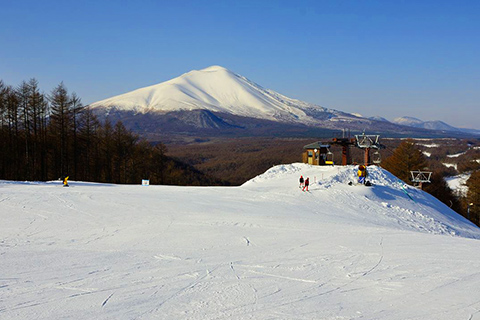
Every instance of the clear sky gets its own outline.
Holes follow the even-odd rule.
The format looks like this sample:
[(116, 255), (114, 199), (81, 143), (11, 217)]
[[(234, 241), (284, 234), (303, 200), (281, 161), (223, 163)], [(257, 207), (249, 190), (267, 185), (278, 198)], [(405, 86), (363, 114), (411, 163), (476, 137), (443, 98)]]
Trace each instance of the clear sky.
[(136, 89), (168, 80), (191, 70), (219, 64), (263, 86), (290, 97), (343, 111), (360, 113), (365, 116), (382, 116), (390, 120), (402, 116), (411, 116), (426, 120), (441, 120), (458, 127), (480, 128), (480, 1), (404, 1), (400, 0), (382, 1), (343, 0), (321, 1), (191, 1), (171, 0), (100, 1), (0, 0), (0, 78), (7, 84), (16, 86), (23, 80), (36, 78), (46, 93), (63, 81), (70, 92), (76, 92), (86, 104)]

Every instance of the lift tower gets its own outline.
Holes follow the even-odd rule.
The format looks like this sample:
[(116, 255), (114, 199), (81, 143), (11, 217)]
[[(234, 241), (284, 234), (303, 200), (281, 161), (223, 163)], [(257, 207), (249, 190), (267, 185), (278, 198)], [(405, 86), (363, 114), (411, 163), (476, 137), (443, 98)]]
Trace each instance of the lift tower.
[(350, 146), (355, 145), (355, 139), (353, 138), (349, 138), (344, 137), (340, 138), (333, 138), (331, 144), (334, 145), (340, 145), (342, 148), (342, 165), (344, 166), (350, 164), (351, 164), (350, 150)]
[[(361, 135), (355, 135), (355, 138), (357, 147), (364, 150), (364, 165), (367, 166), (372, 163), (370, 156), (370, 149), (374, 149), (378, 150), (385, 147), (383, 145), (379, 143), (379, 139), (380, 135), (367, 135), (364, 133)], [(380, 161), (374, 161), (378, 163)]]

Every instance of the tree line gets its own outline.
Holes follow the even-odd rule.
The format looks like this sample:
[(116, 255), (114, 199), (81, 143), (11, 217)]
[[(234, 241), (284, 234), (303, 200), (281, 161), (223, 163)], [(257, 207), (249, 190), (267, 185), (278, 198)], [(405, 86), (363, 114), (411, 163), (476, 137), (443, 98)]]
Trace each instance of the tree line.
[[(449, 187), (444, 178), (441, 170), (433, 170), (431, 177), (431, 183), (425, 184), (423, 189), (450, 207), (455, 211), (463, 215), (478, 226), (480, 226), (480, 172), (477, 165), (472, 165), (471, 175), (466, 184), (468, 191), (466, 195), (456, 194)], [(381, 166), (403, 181), (408, 184), (412, 184), (410, 171), (422, 170), (429, 171), (429, 163), (421, 151), (416, 147), (415, 143), (411, 138), (402, 142), (392, 153), (389, 157), (382, 161)]]
[(206, 185), (219, 185), (224, 183), (218, 179), (207, 176), (192, 167), (165, 155), (166, 147), (161, 143), (151, 144), (130, 131), (120, 121), (113, 125), (107, 120), (102, 124), (90, 109), (82, 104), (81, 99), (74, 93), (70, 94), (63, 83), (59, 84), (49, 94), (41, 93), (37, 79), (22, 82), (18, 87), (8, 86), (0, 79), (0, 179), (11, 180), (45, 181), (58, 179), (64, 176), (68, 176), (73, 180), (131, 184), (140, 183), (142, 179), (150, 179), (151, 184)]

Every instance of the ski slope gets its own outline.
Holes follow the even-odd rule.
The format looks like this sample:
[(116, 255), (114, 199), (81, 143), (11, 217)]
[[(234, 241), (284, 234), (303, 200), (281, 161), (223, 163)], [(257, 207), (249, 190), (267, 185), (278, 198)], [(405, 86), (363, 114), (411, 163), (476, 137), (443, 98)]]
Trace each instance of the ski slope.
[[(375, 186), (347, 185), (355, 176), (354, 167), (314, 167), (304, 164), (279, 165), (239, 187), (198, 187), (119, 185), (71, 182), (71, 188), (62, 188), (61, 182), (37, 183), (0, 181), (0, 319), (471, 319), (480, 320), (480, 230), (426, 193), (409, 187), (404, 190), (402, 184), (386, 171), (369, 166), (370, 178)], [(298, 187), (298, 177), (310, 177), (310, 192), (302, 192)]]

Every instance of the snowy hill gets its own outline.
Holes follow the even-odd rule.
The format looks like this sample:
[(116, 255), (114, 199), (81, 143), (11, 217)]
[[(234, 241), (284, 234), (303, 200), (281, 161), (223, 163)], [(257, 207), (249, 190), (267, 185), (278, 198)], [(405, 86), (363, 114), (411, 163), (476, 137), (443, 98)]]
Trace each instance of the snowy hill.
[(417, 118), (405, 116), (403, 117), (395, 118), (392, 122), (403, 125), (412, 126), (418, 126), (423, 124), (423, 121)]
[[(0, 319), (367, 319), (479, 319), (480, 315), (480, 230), (431, 196), (413, 188), (402, 189), (402, 184), (389, 173), (375, 167), (369, 168), (373, 188), (347, 184), (354, 179), (354, 167), (314, 167), (303, 164), (279, 165), (239, 187), (219, 187), (133, 186), (72, 182), (70, 188), (62, 188), (60, 182), (38, 183), (0, 182), (0, 302)], [(297, 187), (300, 174), (311, 178), (310, 192), (303, 192)]]
[(443, 131), (454, 132), (463, 132), (476, 135), (480, 134), (480, 131), (473, 129), (456, 128), (442, 121), (437, 120), (433, 121), (423, 121), (417, 118), (405, 116), (404, 117), (400, 117), (393, 120), (392, 122), (400, 125), (431, 130)]

